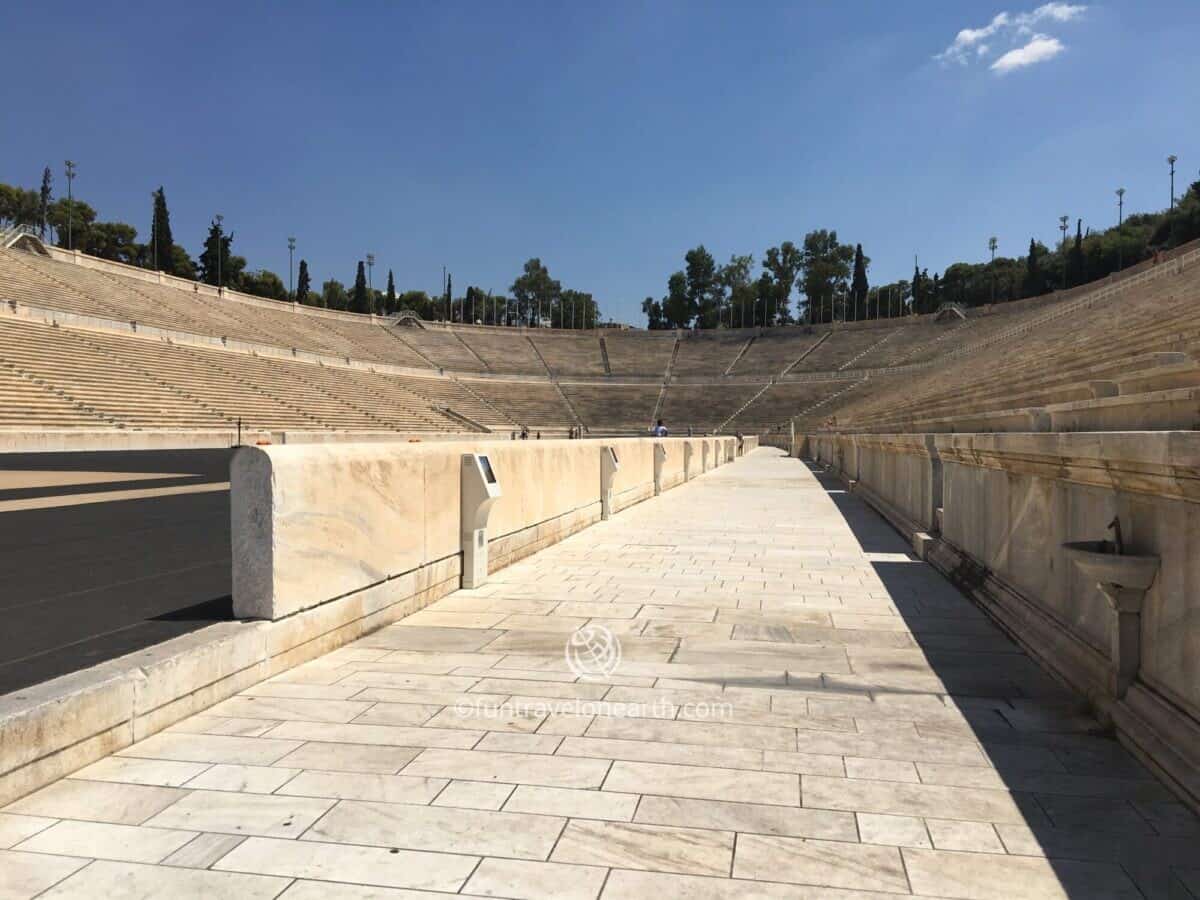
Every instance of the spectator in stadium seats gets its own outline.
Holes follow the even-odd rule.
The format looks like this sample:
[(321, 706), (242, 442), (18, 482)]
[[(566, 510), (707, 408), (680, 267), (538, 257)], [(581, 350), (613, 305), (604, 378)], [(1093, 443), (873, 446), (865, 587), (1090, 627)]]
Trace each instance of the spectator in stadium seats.
[(668, 436), (668, 431), (662, 419), (660, 418), (652, 429), (652, 432), (655, 437), (664, 437)]

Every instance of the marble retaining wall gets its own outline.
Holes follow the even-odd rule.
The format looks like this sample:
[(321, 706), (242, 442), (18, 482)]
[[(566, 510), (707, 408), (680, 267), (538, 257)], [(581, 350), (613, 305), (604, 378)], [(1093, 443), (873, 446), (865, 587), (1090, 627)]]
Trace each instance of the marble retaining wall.
[[(614, 486), (614, 508), (620, 510), (653, 495), (653, 439), (633, 438), (608, 440), (415, 444), (322, 445), (245, 447), (236, 451), (231, 466), (234, 610), (239, 617), (276, 620), (460, 555), (459, 518), (460, 459), (463, 452), (487, 452), (503, 492), (492, 510), (488, 528), (492, 570), (564, 537), (599, 518), (601, 449), (612, 445), (621, 459)], [(684, 445), (692, 444), (695, 461), (707, 458), (707, 469), (732, 457), (733, 437), (714, 438), (668, 438), (661, 441), (668, 449), (663, 485), (668, 488), (683, 481)]]
[[(927, 530), (919, 552), (976, 600), (1033, 655), (1091, 701), (1114, 724), (1120, 738), (1179, 790), (1192, 805), (1200, 808), (1200, 432), (1111, 432), (902, 435), (808, 435), (809, 456), (837, 471), (902, 531)], [(1095, 583), (1080, 573), (1061, 546), (1067, 542), (1112, 538), (1107, 525), (1119, 517), (1127, 554), (1160, 557), (1159, 575), (1145, 596), (1139, 622), (1141, 661), (1135, 680), (1124, 696), (1117, 696), (1113, 684), (1115, 613)]]

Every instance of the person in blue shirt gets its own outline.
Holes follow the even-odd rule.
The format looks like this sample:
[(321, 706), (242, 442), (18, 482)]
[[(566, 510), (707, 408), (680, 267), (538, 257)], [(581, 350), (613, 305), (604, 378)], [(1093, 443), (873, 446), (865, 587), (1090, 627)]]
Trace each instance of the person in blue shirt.
[(655, 437), (664, 437), (668, 436), (668, 431), (662, 419), (658, 419), (656, 425), (653, 427), (652, 432)]

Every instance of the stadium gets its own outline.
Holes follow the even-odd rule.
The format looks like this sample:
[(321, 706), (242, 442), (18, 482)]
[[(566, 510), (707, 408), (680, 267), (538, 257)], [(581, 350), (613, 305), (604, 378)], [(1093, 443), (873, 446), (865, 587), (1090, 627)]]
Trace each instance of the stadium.
[[(0, 898), (403, 900), (446, 898), (914, 900), (1200, 900), (1200, 180), (1177, 191), (1171, 154), (1169, 207), (1125, 217), (1125, 188), (1117, 189), (1115, 228), (1060, 216), (1055, 250), (1031, 237), (1027, 256), (956, 263), (949, 245), (932, 280), (902, 243), (933, 224), (913, 207), (901, 228), (871, 232), (876, 262), (826, 228), (767, 250), (720, 266), (702, 244), (686, 253), (663, 298), (645, 297), (645, 323), (617, 325), (635, 306), (563, 287), (535, 257), (505, 291), (438, 292), (375, 290), (375, 251), (360, 259), (352, 292), (332, 278), (317, 292), (289, 237), (286, 279), (235, 256), (218, 214), (195, 261), (171, 235), (163, 187), (156, 190), (148, 241), (80, 202), (71, 161), (62, 198), (0, 183), (0, 836)], [(1054, 35), (1116, 13), (1054, 2), (959, 31), (920, 76), (980, 70), (974, 90), (1010, 88), (1009, 72), (1072, 62)], [(515, 201), (489, 240), (595, 245), (601, 280), (610, 294), (641, 265), (633, 248), (674, 221), (663, 199), (646, 220), (595, 213), (623, 202), (611, 181), (593, 197), (570, 167), (536, 201), (579, 200), (595, 229), (586, 235)], [(440, 200), (412, 190), (413, 221), (397, 225), (372, 189), (354, 211), (396, 246), (435, 231)], [(486, 164), (455, 163), (469, 190), (531, 178), (515, 128)], [(696, 221), (754, 233), (759, 201), (724, 201), (716, 178), (671, 194), (703, 195), (722, 211)], [(624, 97), (614, 86), (552, 90), (539, 70), (536, 93), (502, 101), (524, 114), (544, 103), (578, 127), (563, 97)], [(331, 163), (387, 175), (387, 159), (339, 140)], [(634, 157), (638, 132), (607, 141), (586, 129), (573, 148)], [(486, 270), (488, 243), (456, 212), (450, 234)], [(481, 54), (504, 29), (477, 8), (473, 49)], [(387, 128), (386, 152), (428, 161), (452, 150), (407, 147)], [(682, 173), (697, 163), (671, 136), (650, 132)], [(274, 223), (264, 205), (273, 181), (244, 201), (242, 218)], [(860, 219), (903, 202), (879, 195), (846, 202)], [(812, 184), (851, 165), (810, 159)], [(901, 260), (913, 279), (867, 284)], [(336, 264), (342, 237), (326, 222), (324, 254)], [(404, 11), (384, 18), (410, 24), (444, 13)], [(512, 85), (523, 71), (486, 55)], [(1010, 205), (1050, 190), (1038, 181)], [(314, 188), (312, 220), (330, 201)], [(960, 175), (923, 170), (964, 190)]]

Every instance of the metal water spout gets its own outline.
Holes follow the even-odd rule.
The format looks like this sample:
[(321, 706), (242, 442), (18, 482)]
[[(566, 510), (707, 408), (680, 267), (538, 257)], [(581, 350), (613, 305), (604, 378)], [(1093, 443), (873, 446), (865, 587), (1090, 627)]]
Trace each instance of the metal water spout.
[(1106, 527), (1114, 532), (1114, 550), (1116, 556), (1124, 555), (1124, 544), (1122, 530), (1118, 514)]

